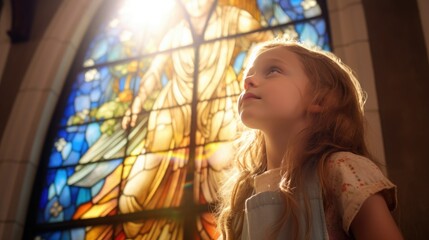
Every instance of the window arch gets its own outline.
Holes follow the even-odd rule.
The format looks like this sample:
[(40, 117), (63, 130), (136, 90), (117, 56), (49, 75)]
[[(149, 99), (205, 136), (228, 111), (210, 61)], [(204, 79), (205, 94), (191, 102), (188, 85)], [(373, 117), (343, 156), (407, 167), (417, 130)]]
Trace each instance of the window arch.
[(45, 239), (82, 239), (105, 238), (118, 239), (146, 237), (150, 239), (208, 239), (217, 237), (213, 216), (210, 211), (215, 203), (218, 180), (228, 166), (232, 141), (237, 131), (235, 102), (241, 90), (240, 84), (249, 49), (256, 43), (280, 34), (315, 44), (326, 50), (330, 49), (325, 6), (322, 1), (308, 0), (272, 0), (264, 1), (224, 0), (142, 1), (125, 0), (121, 1), (106, 1), (99, 11), (82, 44), (57, 108), (45, 146), (33, 201), (37, 209), (31, 209), (29, 215), (33, 223), (30, 227), (34, 237)]

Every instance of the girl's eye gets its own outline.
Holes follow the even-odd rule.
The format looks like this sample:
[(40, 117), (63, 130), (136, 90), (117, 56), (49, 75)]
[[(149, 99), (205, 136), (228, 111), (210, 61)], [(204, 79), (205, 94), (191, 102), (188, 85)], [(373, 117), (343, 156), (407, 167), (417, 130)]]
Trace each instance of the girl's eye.
[(281, 70), (279, 68), (275, 67), (270, 67), (267, 71), (267, 75), (269, 75), (277, 73), (281, 73)]

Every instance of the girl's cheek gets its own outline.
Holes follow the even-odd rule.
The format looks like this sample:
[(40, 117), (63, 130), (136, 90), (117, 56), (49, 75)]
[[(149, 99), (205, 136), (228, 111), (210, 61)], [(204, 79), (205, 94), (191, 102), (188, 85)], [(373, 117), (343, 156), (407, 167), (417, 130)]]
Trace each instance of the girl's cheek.
[(285, 88), (277, 93), (272, 95), (271, 100), (271, 104), (269, 104), (273, 107), (272, 111), (276, 111), (278, 115), (279, 114), (284, 117), (293, 117), (297, 111), (298, 109), (302, 104), (303, 99), (301, 97), (299, 93), (296, 88), (290, 87), (289, 88)]
[(297, 87), (292, 84), (287, 84), (286, 86), (280, 87), (274, 90), (275, 92), (276, 90), (275, 94), (272, 95), (275, 96), (275, 101), (285, 104), (293, 104), (299, 101), (300, 97), (300, 95), (296, 88)]

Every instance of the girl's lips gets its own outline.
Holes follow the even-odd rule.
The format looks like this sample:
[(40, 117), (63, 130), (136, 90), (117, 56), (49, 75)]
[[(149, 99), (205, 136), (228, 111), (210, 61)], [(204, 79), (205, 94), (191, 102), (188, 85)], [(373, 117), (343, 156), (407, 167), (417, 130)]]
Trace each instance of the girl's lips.
[(242, 98), (243, 101), (247, 99), (261, 99), (261, 98), (252, 93), (248, 92), (244, 94)]

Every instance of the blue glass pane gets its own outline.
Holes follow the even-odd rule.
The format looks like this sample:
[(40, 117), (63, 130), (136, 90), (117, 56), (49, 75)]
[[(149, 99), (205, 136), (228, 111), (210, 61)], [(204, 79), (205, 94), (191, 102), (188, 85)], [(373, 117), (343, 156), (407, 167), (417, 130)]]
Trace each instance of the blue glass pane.
[(326, 24), (324, 20), (322, 19), (316, 19), (304, 23), (300, 23), (295, 26), (296, 31), (299, 35), (299, 40), (310, 45), (315, 45), (319, 46), (322, 50), (330, 51), (331, 49), (329, 45), (329, 38), (328, 34), (326, 30)]
[(280, 25), (294, 21), (300, 20), (317, 16), (321, 15), (321, 9), (316, 0), (257, 0), (258, 8), (261, 13), (264, 25), (266, 24), (270, 26)]
[(49, 167), (70, 166), (78, 164), (83, 164), (100, 160), (118, 158), (124, 156), (126, 145), (126, 130), (122, 129), (118, 119), (111, 119), (105, 121), (88, 123), (90, 124), (65, 127), (58, 130), (51, 150), (51, 154), (49, 160)]
[(72, 167), (49, 169), (46, 180), (43, 186), (42, 193), (38, 210), (38, 222), (55, 222), (85, 218), (100, 217), (117, 212), (117, 200), (120, 186), (119, 185), (121, 179), (122, 169), (122, 159), (106, 161), (100, 161)]
[(101, 67), (88, 69), (78, 74), (73, 84), (67, 100), (66, 106), (60, 124), (63, 125), (73, 125), (85, 123), (90, 121), (107, 119), (124, 115), (130, 104), (134, 94), (134, 88), (137, 80), (138, 70), (144, 70), (138, 67), (138, 62), (132, 61), (125, 64)]
[[(256, 0), (254, 1), (218, 1), (216, 8), (216, 14), (211, 15), (207, 29), (204, 35), (204, 39), (215, 39), (228, 36), (255, 31), (271, 26), (277, 26), (292, 23), (296, 21), (301, 21), (307, 18), (317, 17), (321, 15), (321, 9), (316, 0)], [(176, 36), (177, 40), (184, 36), (188, 31), (187, 26), (181, 26), (182, 30)], [(253, 35), (255, 41), (261, 41), (270, 39), (263, 36), (259, 36)], [(193, 2), (189, 0), (189, 5)]]
[(113, 227), (108, 225), (101, 225), (99, 226), (90, 226), (82, 228), (76, 228), (68, 230), (57, 231), (49, 232), (45, 232), (37, 235), (35, 239), (54, 240), (82, 240), (105, 239), (112, 239), (113, 233)]
[[(159, 54), (152, 58), (144, 58), (138, 61), (131, 61), (127, 63), (118, 65), (106, 66), (98, 68), (91, 68), (79, 73), (73, 83), (71, 90), (67, 99), (65, 108), (60, 122), (60, 126), (79, 125), (94, 121), (116, 118), (115, 122), (120, 124), (127, 111), (131, 108), (135, 98), (140, 97), (136, 102), (142, 101), (141, 109), (147, 111), (154, 109), (170, 107), (177, 105), (187, 104), (191, 102), (193, 71), (192, 65), (193, 49), (186, 48), (163, 54)], [(190, 82), (185, 85), (177, 86), (177, 81), (174, 81), (177, 76), (184, 78)], [(179, 57), (183, 59), (182, 67), (173, 63), (174, 59)], [(168, 106), (164, 100), (165, 98), (170, 98)], [(162, 94), (163, 98), (156, 99), (157, 95)], [(111, 124), (116, 126), (113, 122), (113, 120), (109, 120)], [(183, 97), (176, 97), (179, 93)], [(174, 98), (179, 101), (170, 101)], [(181, 88), (180, 92), (175, 88)], [(169, 96), (175, 94), (176, 96)]]

